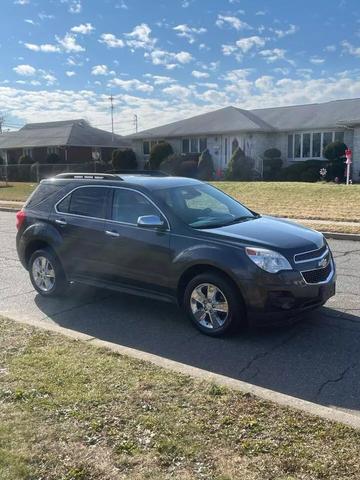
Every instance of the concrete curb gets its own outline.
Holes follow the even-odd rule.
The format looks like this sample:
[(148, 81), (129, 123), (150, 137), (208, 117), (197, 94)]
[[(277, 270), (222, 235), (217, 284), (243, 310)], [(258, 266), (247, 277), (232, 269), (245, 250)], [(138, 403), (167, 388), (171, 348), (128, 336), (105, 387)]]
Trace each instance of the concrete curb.
[(360, 430), (360, 416), (353, 415), (334, 408), (323, 406), (317, 404), (245, 382), (188, 365), (156, 355), (95, 338), (86, 334), (78, 332), (53, 324), (46, 324), (41, 321), (34, 321), (22, 320), (17, 322), (19, 322), (49, 331), (59, 333), (72, 338), (88, 342), (97, 347), (106, 348), (114, 352), (140, 360), (149, 362), (159, 367), (179, 373), (227, 387), (244, 393), (248, 393), (264, 400), (273, 402), (285, 407), (293, 408), (318, 417), (331, 421), (340, 423)]
[[(360, 241), (360, 234), (351, 234), (336, 232), (322, 232), (324, 231), (320, 232), (323, 233), (326, 238), (341, 240)], [(0, 205), (0, 211), (7, 212), (12, 212), (14, 213), (18, 211), (21, 207), (20, 208), (2, 207)]]

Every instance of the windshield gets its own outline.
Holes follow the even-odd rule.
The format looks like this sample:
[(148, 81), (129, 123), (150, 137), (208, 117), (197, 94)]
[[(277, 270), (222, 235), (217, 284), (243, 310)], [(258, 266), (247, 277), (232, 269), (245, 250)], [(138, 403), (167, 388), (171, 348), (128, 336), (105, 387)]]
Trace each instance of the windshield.
[(223, 226), (257, 217), (256, 215), (232, 198), (228, 196), (219, 190), (207, 184), (198, 184), (158, 190), (156, 193), (180, 219), (193, 228), (211, 228)]

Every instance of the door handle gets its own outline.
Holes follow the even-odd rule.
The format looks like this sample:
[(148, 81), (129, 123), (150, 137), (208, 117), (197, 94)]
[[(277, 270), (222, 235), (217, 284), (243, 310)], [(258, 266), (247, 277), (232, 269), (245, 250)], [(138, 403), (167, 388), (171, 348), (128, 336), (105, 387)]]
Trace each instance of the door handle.
[(67, 225), (67, 222), (65, 220), (61, 219), (56, 219), (55, 222), (56, 223), (60, 225)]
[(105, 231), (105, 234), (112, 237), (120, 237), (120, 234), (118, 232), (114, 231), (107, 231), (109, 230)]

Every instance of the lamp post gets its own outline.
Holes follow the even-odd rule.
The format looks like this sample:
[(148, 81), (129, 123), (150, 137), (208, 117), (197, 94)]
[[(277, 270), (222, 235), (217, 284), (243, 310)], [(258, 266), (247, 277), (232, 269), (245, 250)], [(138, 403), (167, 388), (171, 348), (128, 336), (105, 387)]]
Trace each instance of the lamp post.
[(350, 177), (350, 166), (352, 163), (352, 151), (351, 149), (347, 149), (345, 150), (346, 162), (346, 185), (349, 185)]

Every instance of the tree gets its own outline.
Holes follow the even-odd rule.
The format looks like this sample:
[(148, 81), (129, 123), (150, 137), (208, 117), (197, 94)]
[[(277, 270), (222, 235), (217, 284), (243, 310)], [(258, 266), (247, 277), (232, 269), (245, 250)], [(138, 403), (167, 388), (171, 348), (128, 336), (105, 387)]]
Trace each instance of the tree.
[(113, 151), (112, 158), (112, 163), (114, 170), (136, 170), (138, 165), (135, 153), (132, 149), (127, 148), (122, 150), (118, 149)]
[(263, 176), (264, 180), (275, 180), (279, 174), (282, 166), (281, 151), (276, 148), (270, 148), (265, 151), (263, 155)]
[(336, 141), (329, 144), (324, 148), (323, 155), (330, 162), (327, 168), (327, 172), (326, 179), (332, 181), (337, 177), (341, 180), (343, 180), (345, 172), (344, 157), (345, 159), (345, 151), (347, 147), (344, 143), (339, 141)]
[(345, 151), (348, 147), (344, 143), (339, 141), (335, 141), (330, 143), (325, 147), (323, 152), (323, 156), (330, 161), (338, 160), (343, 158), (344, 156), (345, 158)]
[(173, 154), (173, 149), (171, 145), (167, 142), (162, 142), (155, 144), (151, 149), (149, 161), (151, 170), (158, 170), (162, 161), (166, 159), (168, 156)]
[(253, 179), (254, 171), (254, 161), (251, 157), (245, 156), (243, 151), (238, 147), (233, 154), (228, 167), (225, 174), (225, 178), (228, 180), (237, 180), (244, 181)]
[(159, 168), (160, 170), (161, 171), (174, 176), (179, 176), (181, 171), (181, 165), (184, 159), (180, 154), (172, 154), (164, 159), (161, 163)]
[(214, 165), (212, 157), (208, 149), (205, 149), (201, 154), (198, 163), (198, 178), (205, 181), (213, 179), (214, 173)]

